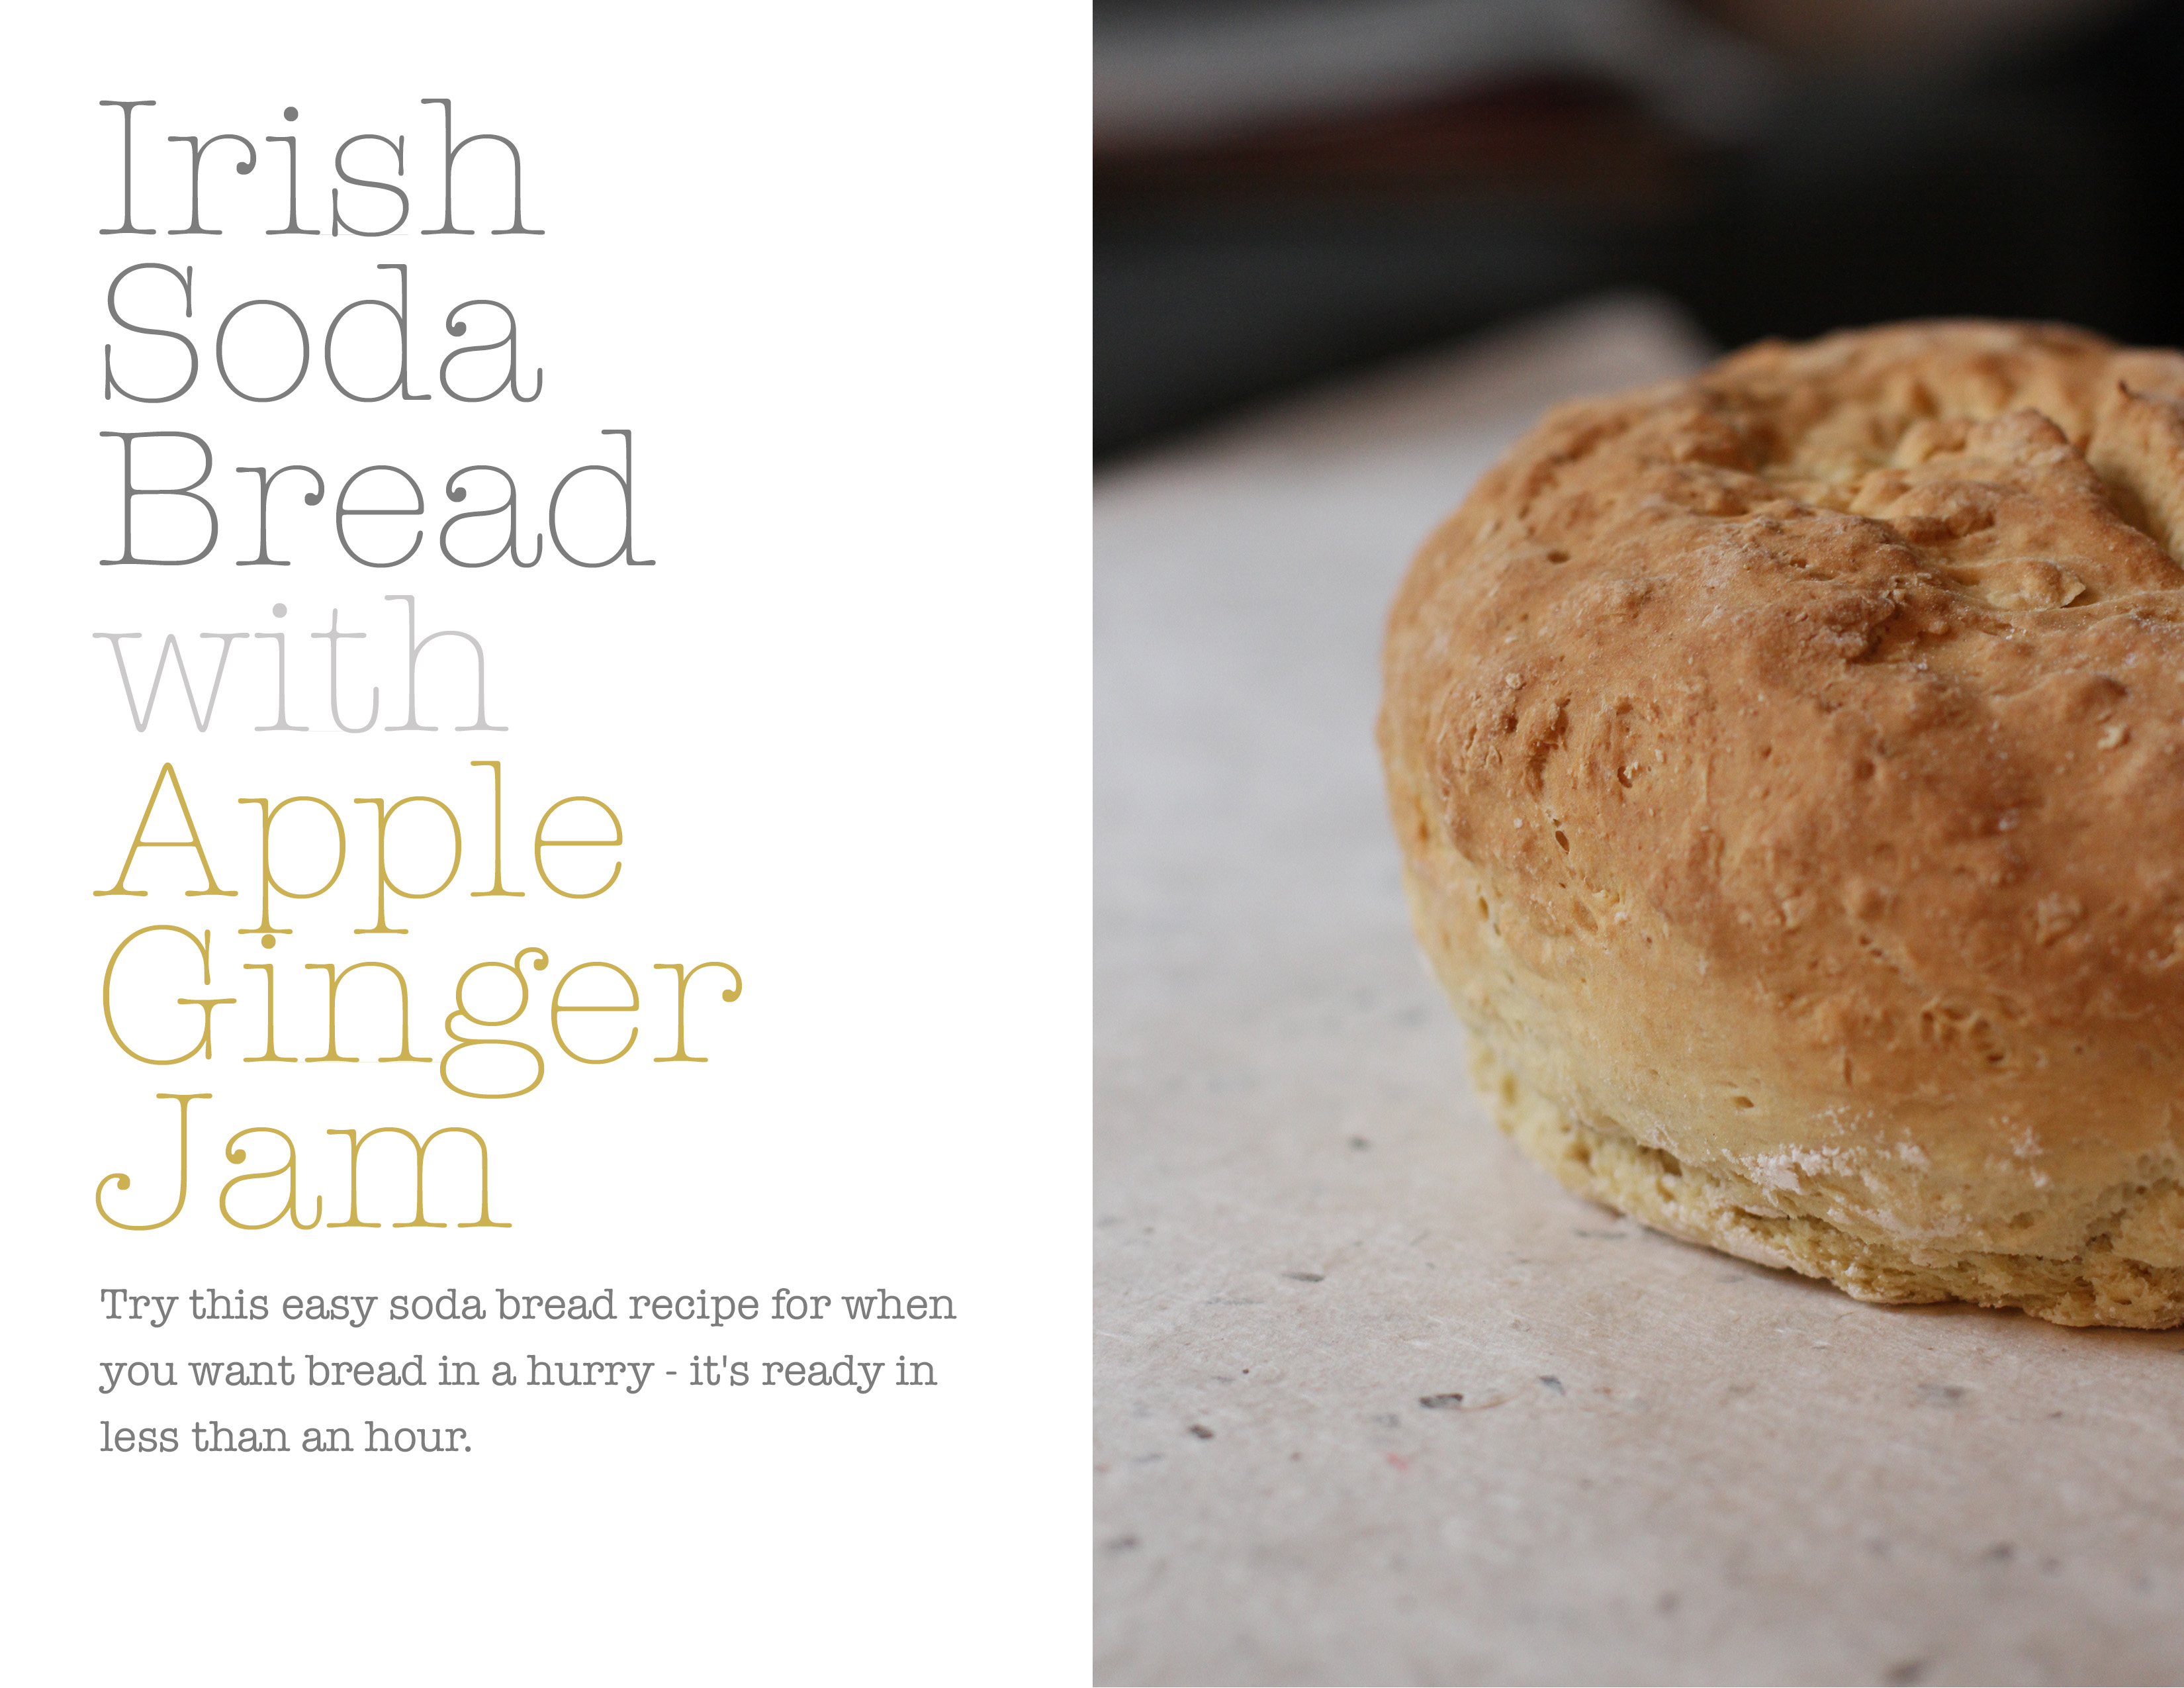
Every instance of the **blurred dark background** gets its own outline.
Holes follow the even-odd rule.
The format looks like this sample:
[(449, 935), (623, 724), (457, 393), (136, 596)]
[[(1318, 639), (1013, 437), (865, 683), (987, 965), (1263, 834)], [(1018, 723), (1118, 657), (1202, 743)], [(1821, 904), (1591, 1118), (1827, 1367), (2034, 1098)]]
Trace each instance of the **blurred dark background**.
[(1669, 295), (1723, 346), (1907, 316), (1971, 314), (2069, 320), (2137, 343), (2184, 343), (2180, 91), (2184, 89), (2184, 6), (2157, 0), (1095, 0), (1095, 447), (1111, 457), (1270, 394), (1590, 292), (1636, 286)]

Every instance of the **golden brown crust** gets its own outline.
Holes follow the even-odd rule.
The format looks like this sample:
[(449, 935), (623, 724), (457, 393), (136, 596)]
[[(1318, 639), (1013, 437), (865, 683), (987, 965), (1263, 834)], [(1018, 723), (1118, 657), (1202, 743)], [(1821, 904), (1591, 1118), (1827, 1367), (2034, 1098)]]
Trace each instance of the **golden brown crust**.
[[(1962, 1284), (1950, 1262), (2020, 1260), (2024, 1292), (1986, 1264), (1975, 1296), (2077, 1322), (2178, 1323), (2181, 1300), (2063, 1295), (2054, 1284), (2097, 1259), (2184, 1268), (2184, 359), (2061, 328), (1938, 322), (1751, 348), (1689, 381), (1558, 409), (1492, 470), (1418, 557), (1391, 616), (1380, 738), (1421, 936), (1459, 1011), (1495, 1057), (1580, 1130), (1621, 1139), (1751, 1195), (1739, 1212), (1822, 1223), (1864, 1249), (1869, 1265)], [(1851, 1284), (1817, 1254), (1800, 1267)]]

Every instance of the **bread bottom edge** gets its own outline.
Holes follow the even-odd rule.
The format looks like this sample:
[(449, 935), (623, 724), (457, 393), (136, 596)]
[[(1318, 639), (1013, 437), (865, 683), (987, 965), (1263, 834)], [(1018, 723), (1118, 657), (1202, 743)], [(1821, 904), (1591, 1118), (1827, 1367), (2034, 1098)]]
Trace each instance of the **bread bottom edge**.
[(2014, 1308), (2059, 1325), (2165, 1329), (2184, 1323), (2184, 1267), (2155, 1267), (2095, 1247), (2075, 1257), (1973, 1252), (1949, 1256), (1856, 1234), (1817, 1217), (1774, 1213), (1759, 1185), (1719, 1170), (1684, 1166), (1668, 1152), (1645, 1145), (1622, 1133), (1574, 1119), (1551, 1098), (1534, 1088), (1474, 1034), (1471, 1073), (1503, 1131), (1567, 1188), (1669, 1234), (1752, 1262), (1826, 1280), (1863, 1302), (1904, 1305), (1960, 1301), (1987, 1307)]

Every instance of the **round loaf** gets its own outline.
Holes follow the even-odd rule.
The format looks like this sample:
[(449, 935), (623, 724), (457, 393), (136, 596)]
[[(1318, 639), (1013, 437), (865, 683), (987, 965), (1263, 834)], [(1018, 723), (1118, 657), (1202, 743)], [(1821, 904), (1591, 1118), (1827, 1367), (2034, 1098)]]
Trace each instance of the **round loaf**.
[(2184, 355), (2126, 348), (2065, 327), (1940, 321), (1753, 347), (1689, 380), (1557, 409), (1490, 471), (1417, 558), (1391, 613), (1379, 737), (1416, 929), (1471, 1039), (1475, 1074), (1505, 1128), (1568, 1185), (1660, 1228), (1883, 1302), (1962, 1299), (2075, 1325), (2184, 1323)]

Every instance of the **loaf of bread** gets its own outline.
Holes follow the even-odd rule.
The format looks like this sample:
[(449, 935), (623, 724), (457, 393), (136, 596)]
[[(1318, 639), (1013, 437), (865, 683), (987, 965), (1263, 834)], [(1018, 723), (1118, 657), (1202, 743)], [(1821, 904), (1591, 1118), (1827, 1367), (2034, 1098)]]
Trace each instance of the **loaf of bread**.
[(2161, 1328), (2184, 1323), (2184, 359), (2059, 327), (1937, 321), (1751, 348), (1689, 380), (1557, 409), (1490, 471), (1416, 559), (1390, 617), (1379, 737), (1416, 931), (1470, 1038), (1474, 1073), (1505, 1130), (1570, 1187), (1675, 1235), (1831, 1281), (1861, 1300), (2010, 1306), (2059, 1323)]

